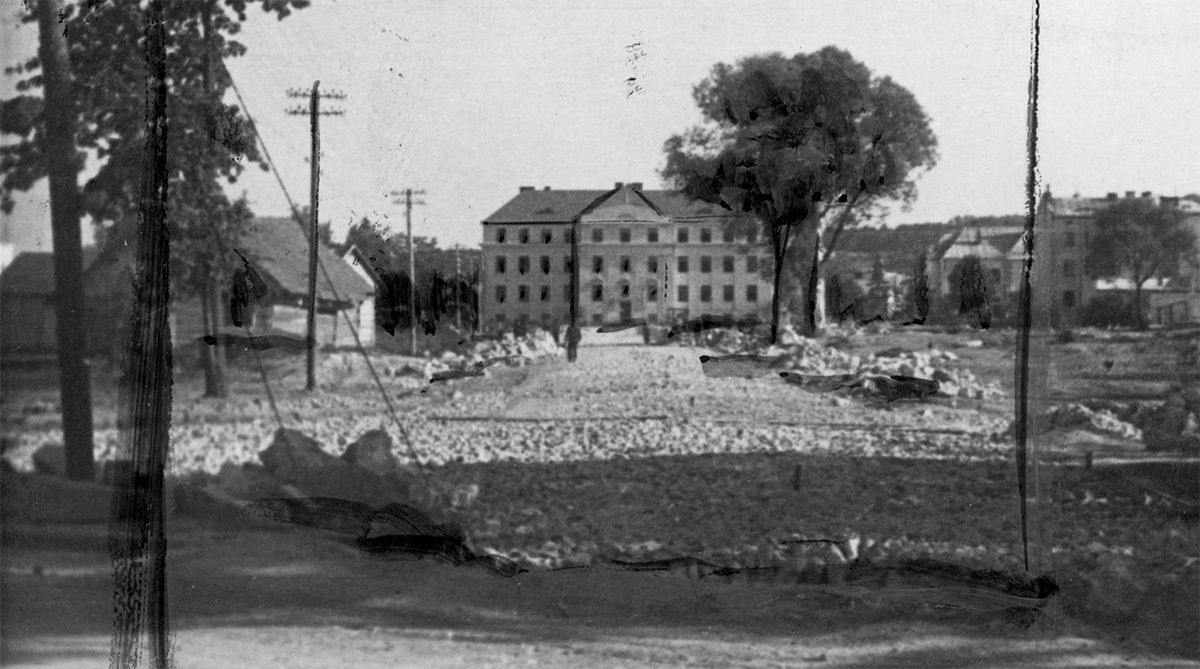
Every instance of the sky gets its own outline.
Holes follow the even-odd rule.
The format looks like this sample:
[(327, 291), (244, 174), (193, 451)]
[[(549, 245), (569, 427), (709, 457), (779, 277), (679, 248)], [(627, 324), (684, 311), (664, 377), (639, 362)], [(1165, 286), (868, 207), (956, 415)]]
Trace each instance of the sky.
[[(653, 2), (622, 0), (585, 5), (518, 0), (501, 3), (319, 0), (281, 22), (253, 9), (240, 37), (249, 52), (227, 63), (293, 200), (308, 204), (308, 119), (284, 113), (298, 103), (286, 91), (313, 85), (345, 92), (348, 98), (326, 103), (347, 113), (322, 119), (320, 215), (339, 229), (363, 216), (383, 218), (402, 231), (405, 212), (392, 193), (409, 187), (426, 191), (413, 213), (414, 234), (437, 237), (442, 246), (479, 244), (480, 222), (525, 186), (602, 190), (621, 180), (659, 187), (663, 141), (700, 120), (690, 91), (716, 64), (774, 50), (792, 55), (834, 44), (911, 91), (930, 117), (939, 143), (940, 162), (918, 180), (918, 198), (908, 211), (893, 206), (886, 223), (939, 222), (958, 215), (1018, 214), (1025, 208), (1027, 113), (1031, 39), (1031, 4), (1016, 1), (800, 2)], [(1041, 7), (1038, 143), (1040, 187), (1049, 185), (1056, 195), (1103, 195), (1108, 191), (1200, 192), (1200, 86), (1200, 2), (1186, 1), (1043, 0)], [(45, 184), (18, 196), (18, 208), (0, 222), (0, 238), (22, 250), (49, 249), (49, 216)], [(257, 215), (286, 215), (288, 203), (273, 175), (253, 168), (230, 191), (246, 195)], [(18, 61), (36, 49), (36, 26), (15, 26), (20, 0), (1, 0), (3, 61)], [(13, 95), (13, 80), (0, 81), (0, 98)]]

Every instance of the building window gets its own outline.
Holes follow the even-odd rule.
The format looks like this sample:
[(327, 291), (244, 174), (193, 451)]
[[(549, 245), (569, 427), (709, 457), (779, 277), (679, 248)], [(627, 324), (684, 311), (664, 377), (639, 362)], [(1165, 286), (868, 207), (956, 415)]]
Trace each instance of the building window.
[(658, 296), (658, 288), (656, 284), (651, 284), (647, 286), (647, 302), (657, 302)]
[(598, 242), (603, 242), (603, 229), (599, 228), (593, 228), (592, 232), (592, 236), (593, 242), (600, 243)]
[(549, 274), (551, 271), (551, 262), (549, 256), (540, 256), (540, 266), (543, 274)]
[(710, 285), (704, 285), (700, 287), (700, 302), (711, 302), (712, 296), (712, 290)]
[(1074, 291), (1064, 291), (1062, 294), (1062, 303), (1064, 307), (1069, 308), (1074, 308), (1076, 303), (1076, 296)]
[(495, 287), (495, 298), (497, 303), (504, 303), (506, 298), (506, 286), (501, 285)]
[(505, 243), (506, 239), (506, 228), (501, 227), (496, 230), (496, 242), (500, 244)]
[(700, 231), (700, 243), (711, 243), (712, 239), (711, 230), (707, 228), (702, 228)]
[(758, 285), (747, 285), (746, 288), (746, 300), (749, 302), (756, 302), (758, 298)]
[(530, 261), (528, 256), (519, 256), (518, 259), (518, 273), (522, 275), (526, 274), (529, 270), (530, 266)]
[(1065, 231), (1064, 234), (1064, 247), (1069, 248), (1075, 247), (1075, 233), (1072, 231)]
[(544, 302), (549, 301), (550, 297), (550, 288), (547, 284), (540, 287), (540, 300)]
[(747, 233), (747, 242), (750, 244), (756, 244), (758, 240), (758, 232), (757, 228), (751, 228)]
[(519, 241), (521, 244), (525, 244), (529, 243), (529, 229), (520, 229), (519, 236)]
[(1075, 277), (1075, 266), (1074, 262), (1070, 260), (1063, 261), (1062, 269), (1062, 273), (1064, 277)]
[(603, 297), (603, 284), (594, 284), (592, 287), (592, 298), (594, 302), (602, 302), (604, 298)]
[(759, 270), (758, 265), (758, 256), (746, 256), (746, 272), (750, 274), (757, 274)]
[(647, 229), (647, 241), (651, 243), (655, 243), (659, 241), (659, 232), (657, 228), (652, 228)]
[(734, 273), (735, 260), (734, 256), (723, 256), (723, 272), (728, 273)]
[(571, 285), (569, 284), (563, 287), (563, 297), (564, 301), (569, 302), (571, 301)]
[(502, 274), (506, 273), (506, 257), (502, 255), (496, 257), (496, 262), (495, 266), (497, 274)]
[(723, 285), (723, 301), (728, 302), (733, 302), (735, 293), (735, 287), (732, 285)]
[(572, 270), (571, 256), (563, 256), (563, 268), (564, 273), (571, 274)]
[(518, 302), (528, 302), (529, 294), (528, 287), (524, 285), (520, 285), (518, 288)]
[(551, 230), (547, 229), (542, 232), (543, 243), (547, 244), (551, 244), (553, 240), (553, 235)]
[(649, 256), (647, 259), (647, 271), (652, 274), (657, 273), (658, 269), (658, 256)]
[(603, 258), (600, 256), (594, 256), (592, 266), (593, 264), (593, 272), (598, 274), (603, 272)]
[(682, 273), (687, 273), (689, 270), (689, 256), (679, 256), (677, 260), (677, 272)]
[(620, 256), (620, 271), (623, 273), (629, 273), (631, 270), (631, 261), (629, 256)]
[(629, 282), (621, 282), (620, 287), (620, 293), (621, 297), (626, 298), (630, 297), (631, 291), (631, 287)]
[(689, 301), (689, 287), (685, 285), (681, 285), (677, 287), (677, 294), (679, 302), (685, 302)]
[(735, 240), (735, 235), (732, 229), (724, 228), (722, 234), (723, 242), (728, 243), (733, 243)]
[(687, 243), (689, 239), (688, 229), (684, 228), (679, 228), (677, 239), (679, 243)]
[(703, 273), (710, 273), (712, 270), (712, 260), (711, 256), (700, 256), (700, 271)]
[(619, 228), (619, 240), (623, 243), (627, 243), (631, 242), (631, 228)]

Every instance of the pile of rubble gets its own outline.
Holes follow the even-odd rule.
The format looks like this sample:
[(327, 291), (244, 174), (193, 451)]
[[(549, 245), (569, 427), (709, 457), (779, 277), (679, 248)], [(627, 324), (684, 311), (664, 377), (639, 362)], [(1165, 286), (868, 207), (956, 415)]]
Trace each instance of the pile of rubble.
[(385, 375), (401, 380), (410, 379), (417, 385), (428, 383), (436, 374), (451, 371), (462, 371), (477, 370), (486, 377), (488, 367), (497, 364), (513, 367), (522, 366), (538, 359), (563, 355), (563, 350), (548, 331), (537, 329), (521, 338), (508, 333), (498, 338), (488, 339), (465, 340), (457, 351), (447, 351), (436, 357), (417, 358), (399, 358), (384, 367)]
[(1120, 418), (1108, 409), (1096, 409), (1080, 403), (1072, 403), (1053, 407), (1044, 414), (1042, 427), (1045, 431), (1083, 429), (1103, 433), (1130, 440), (1139, 440), (1143, 438), (1142, 430)]
[(763, 346), (760, 338), (734, 330), (712, 330), (701, 333), (709, 348), (726, 353), (741, 353), (750, 352), (767, 357), (781, 357), (785, 368), (802, 374), (821, 375), (888, 376), (898, 375), (937, 381), (941, 394), (953, 397), (973, 399), (988, 399), (1002, 395), (1002, 390), (997, 382), (980, 380), (971, 370), (947, 365), (959, 361), (958, 354), (933, 348), (918, 350), (891, 348), (867, 356), (851, 355), (835, 347), (799, 335), (790, 327), (783, 327), (780, 332), (779, 345)]

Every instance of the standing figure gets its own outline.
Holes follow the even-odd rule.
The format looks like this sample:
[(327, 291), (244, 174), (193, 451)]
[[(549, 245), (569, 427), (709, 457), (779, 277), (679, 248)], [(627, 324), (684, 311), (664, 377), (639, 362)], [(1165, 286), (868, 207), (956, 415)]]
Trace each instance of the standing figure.
[(578, 346), (581, 339), (581, 332), (579, 328), (576, 324), (572, 323), (567, 330), (567, 342), (568, 362), (574, 362), (577, 360)]

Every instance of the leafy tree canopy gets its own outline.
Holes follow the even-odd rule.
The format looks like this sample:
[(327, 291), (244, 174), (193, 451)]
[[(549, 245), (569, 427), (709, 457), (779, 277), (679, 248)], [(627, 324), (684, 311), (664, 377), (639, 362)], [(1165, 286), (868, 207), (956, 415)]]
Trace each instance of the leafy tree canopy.
[[(37, 57), (6, 68), (6, 74), (23, 76), (16, 85), (21, 94), (0, 103), (1, 131), (19, 139), (0, 148), (0, 208), (11, 212), (13, 191), (27, 190), (48, 173), (42, 150), (46, 114), (72, 114), (76, 122), (77, 169), (82, 169), (89, 154), (100, 162), (98, 173), (84, 185), (79, 201), (82, 211), (100, 225), (106, 239), (131, 239), (137, 214), (145, 129), (146, 77), (144, 19), (146, 2), (98, 2), (70, 7), (60, 21), (67, 38), (73, 71), (73, 109), (46, 109), (37, 91), (43, 84)], [(266, 168), (257, 149), (249, 122), (238, 107), (223, 102), (232, 82), (221, 61), (244, 54), (246, 48), (234, 39), (251, 3), (281, 19), (308, 4), (308, 0), (177, 0), (164, 4), (167, 37), (168, 109), (169, 224), (178, 252), (174, 254), (173, 271), (176, 287), (187, 292), (212, 272), (214, 263), (229, 264), (234, 259), (218, 258), (213, 236), (219, 231), (228, 247), (235, 244), (238, 230), (251, 218), (245, 201), (230, 202), (219, 183), (234, 183), (248, 161)], [(29, 11), (22, 21), (35, 20)]]

